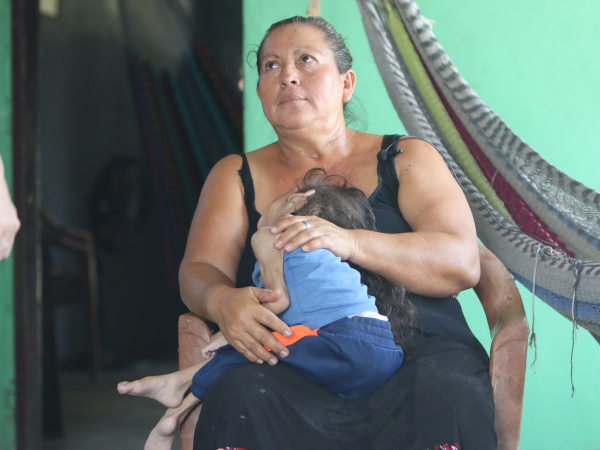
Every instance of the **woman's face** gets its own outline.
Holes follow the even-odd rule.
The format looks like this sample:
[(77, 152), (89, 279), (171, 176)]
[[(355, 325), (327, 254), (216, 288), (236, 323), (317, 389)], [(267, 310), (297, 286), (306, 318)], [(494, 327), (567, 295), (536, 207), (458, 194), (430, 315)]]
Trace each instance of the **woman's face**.
[(340, 75), (332, 53), (321, 30), (311, 25), (293, 24), (280, 27), (271, 33), (264, 43), (262, 57), (259, 62), (260, 72), (257, 93), (261, 101), (265, 115), (274, 128), (298, 129), (313, 125), (323, 129), (329, 124), (336, 124), (343, 119), (343, 103), (349, 102), (354, 89), (355, 75), (352, 70)]

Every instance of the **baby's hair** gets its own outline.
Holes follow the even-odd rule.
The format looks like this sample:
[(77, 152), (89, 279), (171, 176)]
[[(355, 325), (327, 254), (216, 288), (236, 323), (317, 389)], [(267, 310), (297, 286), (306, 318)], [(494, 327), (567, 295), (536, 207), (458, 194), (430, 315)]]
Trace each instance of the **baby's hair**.
[[(298, 187), (299, 192), (316, 191), (313, 195), (307, 198), (306, 203), (294, 213), (298, 215), (305, 216), (317, 216), (345, 229), (362, 229), (376, 231), (375, 217), (365, 193), (356, 187), (348, 186), (345, 176), (336, 174), (330, 175), (322, 168), (312, 168), (304, 177), (302, 185)], [(403, 287), (389, 281), (381, 276), (349, 262), (348, 263), (361, 274), (361, 281), (368, 289), (368, 294), (376, 298), (376, 303), (379, 313), (388, 317), (396, 343), (403, 347), (410, 334), (411, 327), (414, 323), (416, 318), (416, 310), (407, 296)]]

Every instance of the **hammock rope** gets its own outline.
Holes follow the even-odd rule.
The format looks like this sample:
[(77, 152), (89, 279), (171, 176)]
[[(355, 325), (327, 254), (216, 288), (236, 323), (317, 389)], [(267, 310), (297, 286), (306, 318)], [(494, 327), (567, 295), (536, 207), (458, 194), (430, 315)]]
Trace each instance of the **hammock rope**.
[[(357, 0), (373, 55), (391, 100), (408, 133), (425, 138), (439, 151), (465, 191), (475, 219), (479, 238), (507, 267), (516, 279), (541, 299), (574, 323), (573, 343), (577, 325), (584, 327), (600, 342), (600, 265), (594, 257), (593, 242), (588, 231), (595, 230), (593, 222), (585, 230), (578, 226), (579, 218), (571, 219), (563, 225), (569, 232), (554, 225), (558, 210), (551, 204), (552, 192), (557, 193), (566, 174), (550, 188), (546, 177), (543, 192), (539, 185), (542, 175), (555, 174), (558, 170), (547, 163), (535, 152), (528, 155), (543, 174), (523, 173), (527, 165), (521, 161), (520, 171), (506, 163), (510, 158), (501, 153), (507, 149), (514, 155), (519, 147), (525, 146), (493, 112), (488, 112), (485, 123), (477, 122), (473, 113), (483, 103), (462, 78), (433, 35), (429, 22), (423, 17), (412, 0), (385, 1)], [(452, 125), (461, 142), (458, 146), (473, 156), (473, 165), (479, 169), (485, 183), (477, 182), (484, 189), (493, 189), (519, 227), (519, 229), (491, 204), (492, 196), (482, 195), (470, 178), (474, 171), (455, 162), (444, 143), (456, 150), (455, 137), (450, 141), (442, 130), (442, 118)], [(573, 180), (571, 193), (582, 193), (579, 204), (566, 207), (559, 211), (563, 216), (571, 210), (578, 214), (584, 209), (592, 222), (596, 216), (594, 205), (597, 194)], [(425, 63), (416, 78), (409, 65)], [(406, 48), (414, 43), (416, 58), (407, 56)], [(430, 107), (431, 91), (437, 95), (439, 103)], [(402, 27), (407, 35), (399, 39)], [(429, 78), (429, 87), (423, 89), (427, 84), (422, 77)], [(468, 99), (459, 104), (455, 98)], [(535, 334), (530, 341), (535, 345)], [(560, 247), (568, 252), (554, 250)]]
[(486, 198), (490, 204), (508, 220), (512, 221), (511, 216), (488, 182), (459, 134), (437, 94), (433, 85), (405, 29), (399, 16), (388, 4), (386, 8), (387, 13), (386, 20), (402, 57), (408, 68), (409, 72), (424, 100), (426, 106), (430, 112), (440, 133), (440, 138), (453, 158), (477, 188)]
[(413, 0), (397, 0), (393, 3), (425, 64), (451, 106), (481, 149), (512, 187), (529, 206), (575, 254), (578, 259), (600, 261), (600, 194), (569, 177), (543, 159), (538, 153), (520, 139), (477, 95), (460, 74), (432, 32), (430, 22), (424, 18)]

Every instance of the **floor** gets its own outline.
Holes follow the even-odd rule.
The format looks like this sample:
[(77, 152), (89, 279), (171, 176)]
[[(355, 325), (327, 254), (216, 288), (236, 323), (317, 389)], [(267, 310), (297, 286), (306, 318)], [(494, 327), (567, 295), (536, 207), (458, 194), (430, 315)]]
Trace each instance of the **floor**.
[[(43, 450), (142, 450), (148, 434), (163, 414), (166, 408), (157, 402), (149, 399), (129, 396), (123, 396), (117, 393), (116, 386), (118, 382), (125, 380), (131, 381), (149, 375), (169, 373), (177, 370), (177, 361), (158, 363), (139, 363), (126, 369), (113, 370), (102, 373), (98, 381), (92, 383), (86, 373), (71, 373), (63, 375), (61, 380), (62, 390), (62, 403), (65, 431), (64, 438), (46, 440)], [(179, 449), (179, 439), (177, 438), (172, 449)]]

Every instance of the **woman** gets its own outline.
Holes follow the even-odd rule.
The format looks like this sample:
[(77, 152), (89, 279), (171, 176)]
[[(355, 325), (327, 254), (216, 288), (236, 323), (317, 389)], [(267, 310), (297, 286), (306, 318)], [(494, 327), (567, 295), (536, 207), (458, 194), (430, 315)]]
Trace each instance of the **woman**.
[[(258, 261), (253, 274), (254, 285), (278, 290), (281, 294), (278, 301), (263, 304), (291, 327), (293, 334), (290, 338), (276, 337), (290, 349), (290, 357), (279, 359), (340, 398), (355, 400), (368, 394), (391, 378), (401, 366), (403, 358), (402, 345), (414, 316), (414, 309), (405, 296), (402, 288), (360, 267), (354, 268), (324, 248), (305, 253), (300, 248), (291, 253), (275, 249), (273, 245), (278, 236), (270, 233), (270, 229), (285, 213), (318, 216), (343, 228), (376, 230), (375, 218), (366, 195), (360, 189), (348, 186), (341, 175), (328, 176), (320, 167), (308, 172), (300, 189), (292, 190), (277, 198), (258, 222), (258, 231), (252, 236), (252, 248)], [(120, 393), (153, 398), (169, 408), (149, 435), (144, 450), (169, 450), (180, 423), (192, 410), (200, 405), (210, 387), (224, 372), (251, 362), (227, 343), (222, 333), (216, 333), (201, 351), (204, 360), (196, 365), (167, 375), (153, 376), (132, 382), (122, 382), (117, 386)], [(388, 312), (389, 317), (381, 315), (379, 311)]]
[[(493, 402), (486, 353), (470, 331), (454, 295), (478, 283), (479, 263), (475, 227), (466, 199), (436, 150), (419, 139), (397, 139), (357, 132), (345, 127), (344, 107), (352, 97), (357, 77), (351, 68), (352, 59), (340, 35), (324, 19), (295, 17), (272, 25), (258, 50), (259, 81), (256, 89), (265, 114), (277, 134), (277, 141), (246, 156), (232, 155), (216, 164), (205, 184), (193, 222), (180, 272), (181, 297), (192, 312), (217, 324), (230, 343), (244, 356), (260, 365), (247, 365), (224, 374), (208, 392), (196, 432), (195, 448), (241, 447), (253, 449), (296, 448), (379, 448), (432, 449), (436, 448), (496, 449)], [(290, 252), (300, 247), (306, 252), (321, 248), (405, 287), (417, 309), (418, 319), (405, 364), (388, 383), (362, 399), (351, 402), (338, 399), (281, 363), (264, 346), (285, 358), (290, 353), (265, 327), (289, 336), (290, 328), (260, 304), (277, 301), (277, 293), (252, 287), (251, 274), (255, 262), (249, 242), (260, 216), (274, 199), (291, 188), (312, 167), (324, 167), (329, 173), (342, 172), (351, 184), (366, 192), (376, 217), (378, 231), (345, 230), (316, 217), (296, 216), (283, 218), (270, 232), (281, 235), (274, 246)], [(403, 152), (378, 163), (377, 153), (397, 145)]]

